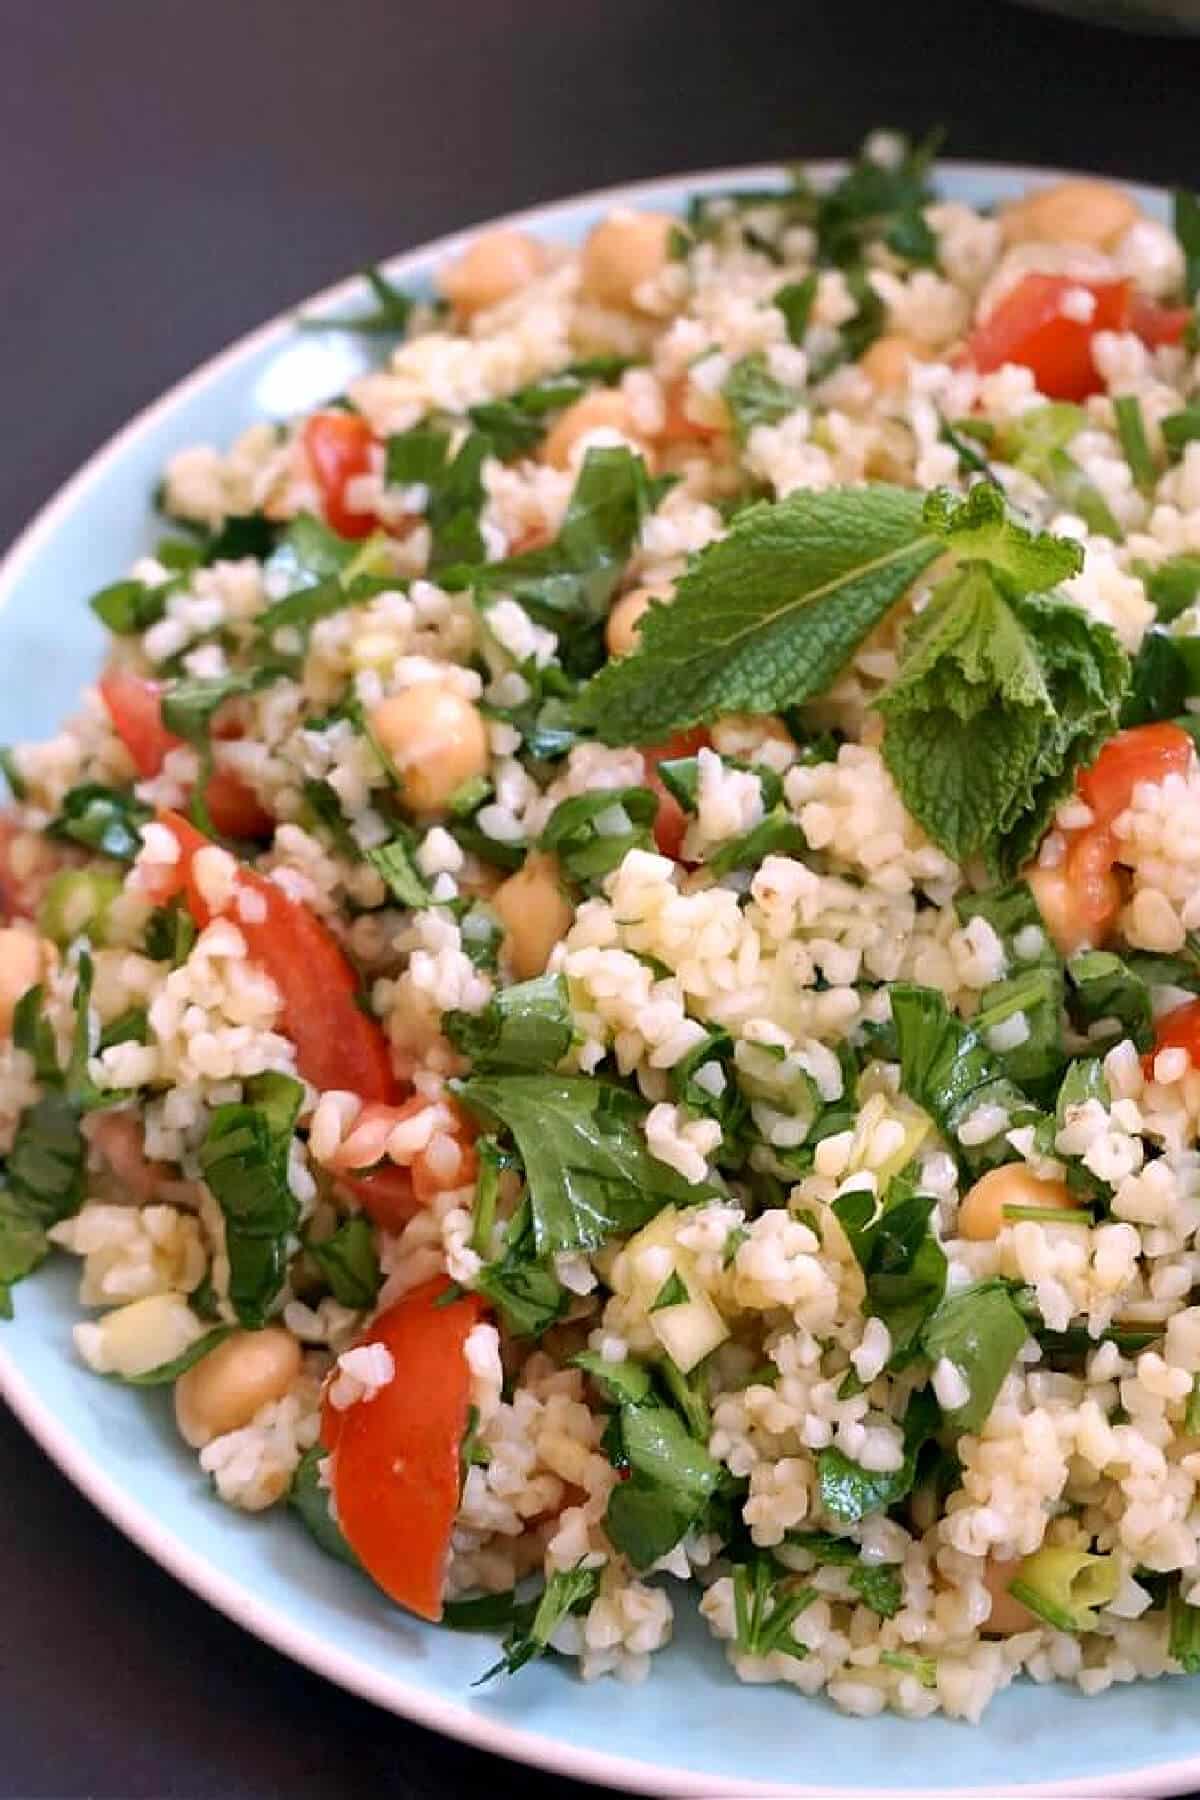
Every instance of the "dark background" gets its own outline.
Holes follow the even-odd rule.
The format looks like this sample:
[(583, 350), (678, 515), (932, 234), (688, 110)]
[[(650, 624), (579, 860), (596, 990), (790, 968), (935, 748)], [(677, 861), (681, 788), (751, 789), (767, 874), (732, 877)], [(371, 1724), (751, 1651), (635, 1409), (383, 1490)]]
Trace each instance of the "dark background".
[[(0, 542), (7, 541), (74, 467), (137, 408), (234, 337), (360, 264), (501, 211), (624, 179), (747, 161), (848, 153), (873, 124), (948, 129), (950, 154), (1084, 167), (1151, 180), (1200, 184), (1195, 155), (1200, 43), (1113, 35), (985, 0), (315, 0), (0, 0), (0, 387), (6, 428), (0, 469)], [(1, 1408), (0, 1792), (7, 1797), (95, 1796), (97, 1800), (300, 1800), (333, 1794), (419, 1800), (485, 1789), (497, 1800), (544, 1800), (585, 1790), (491, 1761), (354, 1701), (265, 1649), (174, 1584), (88, 1508)], [(619, 1741), (620, 1689), (613, 1687), (614, 1741)]]

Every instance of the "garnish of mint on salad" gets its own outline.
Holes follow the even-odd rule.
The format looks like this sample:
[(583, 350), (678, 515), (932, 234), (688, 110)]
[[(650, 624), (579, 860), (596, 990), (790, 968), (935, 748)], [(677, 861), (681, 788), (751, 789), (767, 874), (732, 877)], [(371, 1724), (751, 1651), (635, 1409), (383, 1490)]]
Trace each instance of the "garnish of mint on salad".
[(0, 821), (0, 1312), (55, 1249), (80, 1259), (75, 1352), (99, 1379), (170, 1389), (180, 1437), (221, 1502), (250, 1513), (281, 1506), (384, 1605), (481, 1634), (481, 1682), (547, 1658), (628, 1680), (647, 1677), (680, 1612), (696, 1606), (739, 1680), (788, 1684), (853, 1713), (972, 1719), (1022, 1672), (1098, 1694), (1115, 1681), (1200, 1670), (1200, 342), (1200, 200), (1181, 191), (1167, 225), (1106, 181), (1048, 182), (984, 208), (938, 197), (934, 145), (877, 131), (840, 180), (698, 194), (683, 217), (618, 208), (567, 249), (512, 226), (483, 232), (437, 271), (433, 300), (368, 269), (365, 300), (300, 328), (363, 336), (371, 370), (309, 415), (175, 454), (155, 496), (166, 534), (89, 603), (112, 640), (104, 670), (55, 737), (2, 752), (12, 802)]

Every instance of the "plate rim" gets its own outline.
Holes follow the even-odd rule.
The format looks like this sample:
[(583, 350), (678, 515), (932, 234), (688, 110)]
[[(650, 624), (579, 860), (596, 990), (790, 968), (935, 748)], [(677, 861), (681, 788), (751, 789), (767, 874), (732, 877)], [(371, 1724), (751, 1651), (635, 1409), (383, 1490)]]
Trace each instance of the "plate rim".
[[(743, 1781), (733, 1791), (726, 1778), (592, 1749), (492, 1718), (337, 1648), (257, 1596), (171, 1530), (76, 1441), (22, 1370), (10, 1346), (0, 1338), (0, 1395), (59, 1471), (128, 1539), (189, 1591), (275, 1650), (336, 1685), (404, 1719), (482, 1751), (552, 1773), (633, 1793), (699, 1800), (777, 1795), (795, 1800), (845, 1800), (869, 1795), (881, 1800), (916, 1800), (916, 1790)], [(291, 336), (299, 313), (346, 302), (362, 284), (357, 272), (293, 303), (243, 334), (184, 374), (99, 444), (23, 526), (0, 560), (0, 609), (5, 605), (31, 561), (111, 464), (192, 395), (239, 361)], [(746, 184), (781, 185), (789, 165), (767, 162), (658, 175), (591, 189), (482, 219), (380, 260), (378, 266), (392, 279), (427, 274), (484, 228), (546, 225), (660, 193), (669, 187), (707, 194)], [(1200, 1784), (1200, 1748), (1194, 1755), (1104, 1777), (1102, 1788), (1093, 1776), (1003, 1787), (1004, 1794), (1145, 1800)], [(933, 166), (985, 181), (1038, 185), (1089, 171), (985, 159), (938, 157)], [(817, 182), (834, 179), (848, 166), (846, 157), (796, 159)], [(940, 1800), (970, 1800), (999, 1793), (997, 1787), (956, 1786), (923, 1789)], [(1170, 193), (1163, 185), (1098, 176), (1162, 201)]]

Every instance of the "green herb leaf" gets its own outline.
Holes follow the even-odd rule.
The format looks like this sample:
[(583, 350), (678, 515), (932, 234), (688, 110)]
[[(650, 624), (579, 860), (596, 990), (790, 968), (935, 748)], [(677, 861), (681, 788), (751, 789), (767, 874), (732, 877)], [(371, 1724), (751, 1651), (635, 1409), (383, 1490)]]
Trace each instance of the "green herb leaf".
[(1128, 394), (1114, 397), (1113, 404), (1116, 426), (1123, 453), (1137, 487), (1144, 494), (1152, 494), (1157, 480), (1157, 472), (1148, 439), (1141, 404), (1136, 396)]
[(1124, 728), (1172, 718), (1183, 711), (1187, 701), (1200, 685), (1200, 667), (1193, 659), (1200, 656), (1200, 639), (1176, 638), (1161, 630), (1151, 629), (1144, 637), (1132, 664), (1130, 686), (1121, 709), (1120, 724)]
[(1003, 572), (1023, 593), (1043, 593), (1079, 573), (1083, 566), (1083, 549), (1073, 540), (1027, 529), (1011, 518), (1002, 492), (990, 483), (977, 483), (963, 499), (944, 489), (933, 491), (925, 501), (924, 520), (962, 560), (982, 561)]
[(704, 854), (704, 865), (714, 877), (719, 879), (735, 870), (756, 868), (769, 855), (791, 856), (807, 850), (807, 839), (785, 807), (780, 805), (767, 814), (759, 823), (744, 833), (719, 845)]
[(770, 373), (765, 353), (759, 351), (744, 356), (734, 364), (721, 391), (739, 442), (744, 446), (756, 425), (775, 425), (801, 405), (802, 395), (782, 383)]
[[(1004, 1131), (1036, 1119), (1036, 1110), (1024, 1094), (1008, 1078), (972, 1028), (952, 1014), (943, 995), (937, 990), (895, 983), (890, 992), (903, 1092), (932, 1117), (962, 1167), (973, 1175), (1012, 1157)], [(1009, 1122), (983, 1144), (963, 1145), (957, 1133), (969, 1116), (982, 1106), (1002, 1108)]]
[(1147, 596), (1156, 609), (1159, 624), (1171, 623), (1200, 597), (1200, 554), (1181, 553), (1152, 568), (1144, 564), (1135, 564), (1135, 569), (1144, 582)]
[(492, 450), (491, 440), (482, 432), (470, 431), (451, 455), (451, 435), (448, 429), (424, 422), (405, 433), (388, 438), (386, 476), (389, 485), (405, 486), (418, 483), (429, 489), (425, 515), (432, 537), (430, 560), (431, 572), (452, 564), (474, 564), (484, 560), (485, 550), (478, 522), (485, 498), (482, 476), (483, 464)]
[[(535, 1240), (532, 1211), (527, 1196), (512, 1217), (505, 1235), (503, 1253), (497, 1261), (485, 1265), (473, 1283), (500, 1310), (506, 1329), (517, 1337), (538, 1337), (567, 1312), (571, 1297), (558, 1281), (549, 1257), (539, 1254)], [(485, 1179), (486, 1160), (481, 1156), (480, 1182)]]
[(819, 281), (818, 272), (814, 270), (800, 281), (786, 284), (777, 290), (773, 297), (773, 303), (784, 316), (789, 340), (795, 346), (802, 346), (817, 293)]
[(1035, 964), (983, 989), (978, 1010), (971, 1022), (973, 1030), (986, 1045), (992, 1041), (991, 1033), (1019, 1015), (1025, 1023), (1026, 1034), (1022, 1042), (993, 1051), (1002, 1071), (1025, 1092), (1041, 1100), (1051, 1098), (1066, 1062), (1062, 1031), (1064, 984), (1061, 966), (1056, 958), (1045, 955)]
[(884, 1321), (892, 1341), (890, 1366), (902, 1366), (916, 1351), (923, 1325), (939, 1305), (945, 1290), (947, 1266), (945, 1254), (928, 1225), (934, 1199), (918, 1193), (891, 1206), (881, 1205), (873, 1194), (853, 1190), (835, 1200), (832, 1206), (866, 1279), (866, 1311)]
[(561, 974), (550, 974), (497, 990), (482, 1013), (474, 1014), (452, 1011), (443, 1015), (443, 1030), (458, 1050), (472, 1060), (476, 1074), (539, 1073), (555, 1068), (571, 1046), (573, 1027), (566, 980)]
[(168, 684), (163, 691), (161, 705), (162, 719), (166, 728), (193, 745), (202, 745), (207, 741), (215, 712), (230, 699), (247, 696), (278, 676), (277, 671), (267, 668), (238, 671), (212, 678), (182, 677)]
[(877, 486), (815, 493), (800, 491), (777, 503), (754, 505), (737, 516), (728, 535), (701, 552), (678, 584), (671, 607), (652, 608), (645, 616), (637, 652), (605, 667), (581, 692), (577, 712), (608, 743), (656, 743), (681, 727), (737, 711), (768, 714), (824, 692), (862, 640), (939, 552), (936, 537), (922, 525), (920, 497), (903, 489)]
[(1200, 438), (1200, 406), (1189, 406), (1164, 418), (1161, 422), (1161, 429), (1164, 441), (1173, 459), (1178, 461), (1188, 443)]
[(905, 803), (939, 846), (961, 862), (982, 851), (995, 874), (1008, 875), (1031, 855), (1058, 800), (1070, 789), (1077, 768), (1091, 759), (1116, 726), (1129, 675), (1129, 665), (1113, 633), (1068, 604), (1049, 597), (1022, 596), (1005, 585), (993, 567), (971, 562), (941, 583), (926, 610), (909, 629), (900, 674), (877, 703), (886, 720), (883, 754)]
[(159, 621), (164, 615), (167, 600), (176, 587), (176, 583), (168, 581), (152, 586), (140, 580), (128, 579), (110, 584), (91, 597), (89, 605), (94, 614), (109, 630), (118, 635), (138, 635)]
[(502, 1673), (511, 1675), (545, 1652), (554, 1633), (565, 1618), (588, 1610), (598, 1591), (599, 1569), (579, 1566), (552, 1574), (538, 1603), (527, 1630), (518, 1628), (505, 1642), (503, 1657), (478, 1680), (476, 1687)]
[(645, 519), (654, 508), (662, 490), (652, 485), (642, 459), (623, 446), (589, 448), (579, 472), (558, 537), (550, 544), (494, 563), (445, 569), (440, 578), (444, 588), (473, 588), (479, 600), (498, 594), (510, 595), (540, 624), (558, 634), (560, 659), (569, 674), (587, 673), (603, 660), (603, 627), (609, 604)]
[(386, 844), (364, 851), (364, 858), (383, 879), (392, 897), (403, 907), (419, 910), (432, 905), (432, 895), (416, 863), (414, 834), (399, 829)]
[(153, 910), (147, 919), (143, 941), (144, 952), (151, 960), (170, 962), (174, 968), (185, 961), (196, 939), (197, 929), (191, 915), (180, 902)]
[(822, 1507), (831, 1517), (846, 1525), (852, 1525), (874, 1512), (886, 1510), (905, 1498), (913, 1486), (918, 1452), (933, 1432), (938, 1421), (938, 1410), (930, 1395), (923, 1391), (912, 1396), (904, 1421), (904, 1459), (899, 1469), (889, 1472), (867, 1471), (834, 1447), (822, 1450), (817, 1457), (818, 1489)]
[(667, 1204), (692, 1205), (712, 1196), (711, 1188), (693, 1186), (649, 1153), (640, 1125), (646, 1109), (634, 1095), (596, 1078), (552, 1075), (474, 1076), (460, 1087), (462, 1100), (485, 1121), (498, 1120), (513, 1133), (528, 1181), (538, 1255), (595, 1248), (612, 1235), (626, 1236), (646, 1224)]
[(372, 1226), (364, 1216), (354, 1216), (343, 1221), (329, 1237), (320, 1241), (306, 1240), (305, 1248), (322, 1273), (335, 1300), (355, 1310), (365, 1310), (374, 1305), (382, 1278)]
[(330, 1512), (330, 1491), (320, 1483), (321, 1468), (328, 1453), (324, 1445), (318, 1443), (305, 1452), (297, 1465), (288, 1494), (288, 1505), (294, 1509), (310, 1534), (325, 1553), (359, 1570), (362, 1566)]
[(1012, 1299), (1007, 1284), (997, 1279), (975, 1283), (946, 1297), (926, 1325), (922, 1335), (922, 1348), (932, 1364), (944, 1356), (960, 1371), (970, 1391), (963, 1404), (945, 1413), (946, 1422), (960, 1432), (976, 1431), (983, 1425), (1014, 1360), (1028, 1336), (1027, 1324)]
[(616, 868), (633, 848), (649, 848), (658, 807), (657, 797), (646, 787), (593, 790), (562, 800), (553, 810), (539, 840), (539, 847), (553, 852), (567, 873), (578, 882), (598, 881)]
[(794, 1637), (792, 1627), (796, 1619), (817, 1597), (817, 1591), (794, 1575), (777, 1573), (768, 1555), (755, 1555), (750, 1561), (736, 1566), (733, 1579), (737, 1649), (744, 1654), (764, 1657), (778, 1652), (801, 1660), (808, 1655), (808, 1647)]
[(234, 1328), (229, 1325), (218, 1325), (193, 1341), (180, 1355), (168, 1362), (139, 1375), (121, 1377), (128, 1385), (141, 1386), (163, 1386), (171, 1384), (229, 1336)]
[(903, 1601), (903, 1583), (900, 1569), (893, 1565), (874, 1565), (862, 1564), (850, 1575), (850, 1584), (865, 1604), (882, 1618), (890, 1619), (899, 1611)]
[(123, 862), (131, 862), (141, 848), (140, 827), (152, 818), (152, 809), (137, 800), (131, 790), (114, 788), (95, 783), (85, 783), (72, 788), (64, 796), (60, 811), (46, 829), (51, 835), (73, 842)]
[(339, 331), (371, 336), (402, 336), (405, 332), (415, 303), (411, 296), (394, 286), (375, 265), (369, 265), (361, 271), (361, 275), (375, 301), (375, 306), (366, 311), (342, 316), (317, 317), (302, 315), (295, 320), (299, 329), (314, 331)]
[[(1087, 1034), (1098, 1053), (1103, 1053), (1124, 1037), (1130, 1037), (1139, 1051), (1145, 1052), (1153, 1046), (1154, 1034), (1151, 996), (1144, 982), (1115, 953), (1085, 949), (1068, 960), (1067, 971), (1071, 985), (1071, 1011), (1079, 1028)], [(1112, 1028), (1107, 1034), (1097, 1034), (1094, 1029), (1103, 1021), (1112, 1021)]]
[(572, 364), (560, 372), (518, 390), (506, 398), (482, 403), (468, 409), (471, 422), (490, 439), (495, 454), (503, 461), (531, 451), (540, 443), (553, 416), (576, 401), (595, 384), (612, 384), (630, 365), (628, 359), (616, 356), (600, 356)]
[(664, 1404), (623, 1404), (620, 1413), (621, 1449), (629, 1471), (627, 1479), (617, 1484), (610, 1496), (605, 1517), (605, 1528), (614, 1547), (626, 1554), (634, 1568), (642, 1571), (668, 1553), (704, 1516), (722, 1480), (721, 1466), (692, 1437), (678, 1414)]
[(251, 1329), (263, 1327), (285, 1277), (300, 1206), (288, 1186), (288, 1158), (292, 1129), (304, 1096), (303, 1084), (287, 1076), (270, 1072), (245, 1082), (246, 1101), (218, 1107), (212, 1114), (200, 1154), (201, 1173), (224, 1214), (230, 1270), (229, 1298), (240, 1322)]

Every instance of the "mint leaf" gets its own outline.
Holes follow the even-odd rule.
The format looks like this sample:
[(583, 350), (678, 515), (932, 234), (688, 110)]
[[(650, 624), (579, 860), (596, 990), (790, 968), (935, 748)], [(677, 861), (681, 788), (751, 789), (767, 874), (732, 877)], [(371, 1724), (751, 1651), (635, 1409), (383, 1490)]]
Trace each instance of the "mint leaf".
[(1030, 858), (1059, 799), (1070, 789), (1076, 771), (1116, 728), (1130, 667), (1112, 631), (1055, 597), (1022, 595), (1001, 568), (1022, 568), (1026, 579), (1049, 573), (1055, 539), (1032, 540), (1017, 527), (1003, 527), (1020, 535), (991, 545), (1001, 565), (969, 561), (939, 585), (928, 607), (909, 628), (899, 675), (877, 702), (887, 722), (882, 752), (907, 807), (939, 846), (960, 862), (981, 852), (995, 875), (1006, 877)]
[(1010, 517), (1002, 491), (989, 482), (975, 484), (964, 500), (945, 489), (934, 490), (925, 500), (924, 521), (962, 559), (978, 559), (1004, 571), (1024, 593), (1045, 592), (1080, 572), (1083, 566), (1083, 550), (1074, 540), (1029, 530)]
[(738, 514), (727, 536), (702, 550), (677, 586), (672, 604), (646, 613), (637, 652), (602, 669), (581, 692), (576, 713), (607, 743), (656, 743), (682, 727), (737, 711), (770, 713), (812, 697), (828, 688), (857, 646), (939, 553), (937, 537), (923, 526), (921, 496), (902, 489), (879, 485), (815, 493), (800, 491), (775, 504), (761, 503)]
[(472, 1076), (460, 1089), (461, 1099), (486, 1122), (497, 1119), (512, 1132), (528, 1181), (538, 1255), (598, 1247), (611, 1235), (631, 1235), (668, 1204), (693, 1205), (713, 1196), (711, 1187), (694, 1187), (649, 1153), (641, 1127), (646, 1108), (632, 1093), (595, 1078), (548, 1075)]

